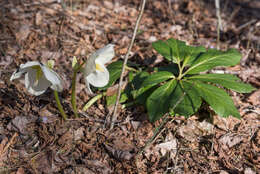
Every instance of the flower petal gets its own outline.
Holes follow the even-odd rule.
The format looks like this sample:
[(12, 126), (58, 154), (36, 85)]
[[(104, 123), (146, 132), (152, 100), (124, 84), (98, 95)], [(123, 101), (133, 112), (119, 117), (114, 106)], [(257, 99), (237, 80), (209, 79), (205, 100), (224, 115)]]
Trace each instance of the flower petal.
[(87, 91), (90, 95), (94, 95), (94, 94), (91, 89), (88, 81), (87, 82), (87, 78), (85, 78), (85, 82), (87, 87)]
[(109, 44), (104, 47), (97, 50), (94, 54), (96, 56), (96, 60), (99, 60), (99, 62), (102, 62), (100, 63), (105, 64), (109, 62), (115, 55), (114, 49), (114, 45), (113, 44)]
[(21, 64), (19, 68), (14, 72), (13, 73), (11, 77), (10, 76), (10, 81), (14, 80), (15, 79), (20, 78), (24, 73), (28, 71), (28, 68), (32, 68), (30, 67), (39, 65), (40, 67), (40, 63), (36, 61), (30, 61), (24, 64)]
[(41, 65), (41, 68), (46, 79), (47, 80), (52, 84), (50, 85), (52, 89), (57, 91), (60, 92), (63, 90), (62, 81), (58, 74), (51, 69), (44, 65)]
[(85, 77), (87, 82), (88, 82), (92, 85), (96, 87), (103, 87), (108, 84), (109, 80), (109, 73), (105, 66), (101, 64), (98, 65), (104, 70), (102, 71), (96, 70), (96, 71), (90, 74), (86, 77)]
[(18, 69), (14, 72), (13, 73), (11, 77), (10, 76), (10, 81), (14, 80), (15, 79), (19, 78), (26, 72), (24, 71), (20, 71), (20, 69)]
[(39, 78), (37, 83), (36, 79), (37, 81), (36, 76), (36, 70), (34, 69), (28, 69), (27, 73), (25, 75), (25, 85), (27, 89), (29, 92), (30, 93), (37, 96), (40, 95), (46, 91), (49, 86), (51, 86), (51, 84), (45, 77), (45, 76), (40, 77), (40, 80)]
[(30, 61), (24, 64), (21, 64), (20, 67), (21, 70), (32, 67), (33, 66), (38, 66), (36, 65), (40, 66), (41, 64), (37, 61)]

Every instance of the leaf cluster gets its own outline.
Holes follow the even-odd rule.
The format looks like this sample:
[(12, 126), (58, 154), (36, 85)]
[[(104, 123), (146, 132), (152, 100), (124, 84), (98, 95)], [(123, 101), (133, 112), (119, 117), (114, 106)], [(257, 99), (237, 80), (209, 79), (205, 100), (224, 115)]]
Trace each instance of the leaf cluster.
[[(242, 55), (235, 49), (230, 49), (226, 51), (221, 51), (214, 49), (208, 49), (208, 50), (201, 46), (190, 46), (182, 41), (174, 39), (169, 39), (165, 41), (160, 40), (153, 43), (152, 45), (155, 50), (164, 57), (168, 64), (167, 66), (155, 68), (151, 74), (146, 71), (133, 72), (129, 73), (129, 81), (128, 86), (123, 93), (122, 103), (131, 97), (135, 103), (146, 105), (150, 121), (153, 122), (159, 119), (165, 114), (172, 111), (174, 114), (181, 115), (188, 117), (198, 111), (204, 101), (220, 116), (226, 117), (231, 115), (240, 119), (240, 115), (231, 98), (224, 89), (232, 90), (241, 93), (248, 93), (254, 90), (252, 86), (242, 83), (238, 77), (228, 74), (212, 74), (207, 71), (219, 66), (233, 66), (239, 63)], [(108, 68), (111, 74), (111, 81), (110, 85), (120, 76), (122, 64), (122, 62), (120, 63), (111, 64)]]

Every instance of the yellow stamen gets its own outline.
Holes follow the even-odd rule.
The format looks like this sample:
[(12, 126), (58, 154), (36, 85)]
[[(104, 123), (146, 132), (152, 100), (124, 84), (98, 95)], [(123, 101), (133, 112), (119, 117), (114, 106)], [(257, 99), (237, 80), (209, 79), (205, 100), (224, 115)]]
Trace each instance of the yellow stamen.
[(104, 72), (104, 70), (101, 65), (100, 65), (96, 63), (96, 70), (98, 70), (102, 72)]
[(41, 66), (36, 65), (31, 67), (33, 68), (31, 69), (35, 69), (36, 71), (36, 80), (34, 84), (32, 85), (37, 86), (39, 82), (39, 80), (43, 75), (43, 73), (40, 67)]

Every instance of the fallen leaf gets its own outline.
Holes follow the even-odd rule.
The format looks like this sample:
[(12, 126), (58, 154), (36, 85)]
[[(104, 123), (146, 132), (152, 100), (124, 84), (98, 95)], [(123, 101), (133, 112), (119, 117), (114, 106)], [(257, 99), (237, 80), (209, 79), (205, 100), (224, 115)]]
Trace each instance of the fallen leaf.
[(111, 155), (118, 160), (130, 160), (133, 156), (134, 155), (130, 153), (130, 151), (123, 150), (119, 149), (117, 149), (113, 146), (112, 146), (105, 144), (104, 145), (105, 148), (109, 153)]
[(229, 150), (227, 149), (231, 148), (236, 145), (243, 141), (243, 137), (240, 135), (233, 133), (228, 133), (230, 134), (226, 134), (222, 136), (219, 140), (219, 142), (223, 145), (222, 148), (226, 150)]

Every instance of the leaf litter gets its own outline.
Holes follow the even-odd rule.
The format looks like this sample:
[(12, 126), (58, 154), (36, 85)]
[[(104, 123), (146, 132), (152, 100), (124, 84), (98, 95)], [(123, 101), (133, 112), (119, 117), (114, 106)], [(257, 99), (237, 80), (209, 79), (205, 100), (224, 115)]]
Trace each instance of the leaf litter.
[[(187, 120), (180, 117), (168, 122), (156, 140), (135, 160), (137, 154), (145, 144), (153, 135), (154, 128), (160, 124), (161, 120), (153, 125), (148, 122), (146, 112), (142, 107), (120, 109), (117, 126), (114, 130), (106, 130), (103, 124), (108, 112), (103, 99), (90, 107), (86, 115), (74, 120), (68, 97), (71, 78), (71, 60), (74, 55), (85, 60), (87, 55), (111, 42), (116, 44), (117, 57), (114, 61), (123, 57), (129, 44), (137, 15), (140, 1), (135, 0), (127, 1), (96, 1), (51, 1), (47, 0), (35, 1), (29, 0), (22, 3), (11, 1), (1, 1), (0, 44), (0, 89), (0, 153), (0, 168), (1, 172), (21, 174), (26, 173), (152, 173), (254, 173), (260, 172), (259, 90), (247, 95), (239, 95), (232, 93), (235, 102), (242, 116), (241, 121), (231, 117), (223, 118), (213, 114), (213, 122), (209, 120), (202, 121), (194, 116)], [(163, 62), (161, 57), (156, 55), (151, 46), (151, 42), (160, 39), (174, 38), (183, 40), (192, 45), (203, 45), (209, 48), (216, 47), (217, 20), (213, 1), (196, 0), (192, 1), (156, 1), (147, 4), (131, 57), (131, 61), (147, 67), (153, 67)], [(221, 11), (224, 28), (221, 32), (221, 49), (236, 48), (242, 52), (244, 58), (242, 64), (233, 68), (217, 69), (227, 73), (237, 74), (244, 82), (250, 83), (259, 89), (259, 36), (259, 15), (257, 7), (258, 1), (254, 0), (250, 1), (240, 0), (235, 2), (231, 1), (221, 5)], [(61, 95), (65, 111), (72, 117), (66, 122), (61, 121), (50, 91), (38, 98), (30, 96), (24, 89), (23, 84), (9, 82), (10, 75), (20, 64), (30, 60), (37, 60), (45, 62), (49, 59), (54, 59), (56, 63), (55, 68), (65, 81), (65, 90)], [(81, 107), (90, 99), (85, 90), (83, 78), (77, 78), (80, 83), (78, 91), (79, 98), (78, 102)], [(116, 84), (111, 90), (116, 89)]]

